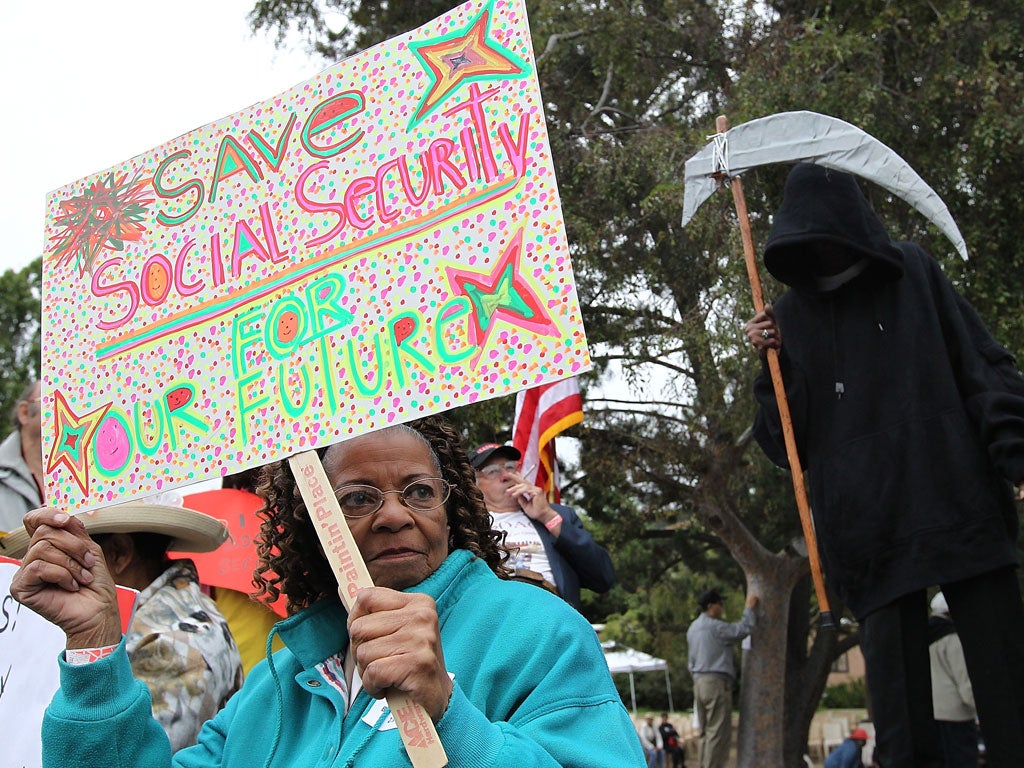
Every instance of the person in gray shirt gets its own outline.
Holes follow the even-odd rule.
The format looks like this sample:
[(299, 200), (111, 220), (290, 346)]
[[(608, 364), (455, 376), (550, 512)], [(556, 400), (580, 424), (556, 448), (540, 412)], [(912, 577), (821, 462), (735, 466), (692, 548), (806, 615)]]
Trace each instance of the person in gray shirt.
[(742, 617), (739, 622), (729, 623), (723, 620), (724, 611), (722, 595), (716, 590), (708, 590), (697, 599), (702, 612), (691, 624), (687, 632), (688, 652), (688, 667), (694, 682), (694, 704), (701, 730), (700, 749), (700, 768), (724, 768), (728, 760), (731, 738), (732, 689), (736, 675), (732, 646), (750, 634), (756, 622), (754, 609), (758, 601), (757, 594), (748, 595)]
[(40, 385), (37, 380), (27, 386), (13, 409), (12, 416), (13, 430), (0, 445), (0, 532), (11, 532), (21, 528), (24, 515), (29, 511), (41, 506), (42, 463), (40, 393)]

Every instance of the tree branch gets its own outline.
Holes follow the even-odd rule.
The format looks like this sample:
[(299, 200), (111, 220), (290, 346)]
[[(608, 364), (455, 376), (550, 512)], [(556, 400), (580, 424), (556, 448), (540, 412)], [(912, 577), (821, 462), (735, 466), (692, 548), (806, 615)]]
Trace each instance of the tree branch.
[(609, 96), (613, 79), (614, 69), (613, 65), (609, 63), (601, 94), (596, 105), (581, 125), (581, 131), (584, 135), (588, 135), (587, 127), (591, 120), (603, 111)]
[(561, 42), (574, 39), (589, 33), (590, 30), (582, 29), (566, 33), (558, 33), (550, 35), (544, 50), (536, 59), (536, 63), (538, 70), (544, 61), (554, 50)]

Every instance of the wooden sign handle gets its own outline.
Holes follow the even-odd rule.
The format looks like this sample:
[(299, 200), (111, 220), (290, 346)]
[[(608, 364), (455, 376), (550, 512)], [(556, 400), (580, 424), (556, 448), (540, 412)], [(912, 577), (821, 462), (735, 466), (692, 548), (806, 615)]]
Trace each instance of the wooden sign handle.
[[(304, 502), (328, 560), (339, 583), (341, 599), (346, 609), (350, 610), (360, 589), (374, 586), (372, 580), (342, 512), (318, 455), (312, 450), (290, 457), (289, 464)], [(400, 735), (414, 768), (442, 768), (449, 763), (433, 723), (425, 709), (404, 692), (395, 690), (386, 696), (388, 706), (397, 723)]]

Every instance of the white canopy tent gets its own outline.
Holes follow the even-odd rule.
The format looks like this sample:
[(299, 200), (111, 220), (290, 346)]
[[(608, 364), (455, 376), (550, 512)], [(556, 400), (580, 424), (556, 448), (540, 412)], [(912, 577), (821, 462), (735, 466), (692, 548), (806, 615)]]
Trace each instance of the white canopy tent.
[(602, 645), (607, 665), (612, 674), (620, 673), (629, 674), (632, 711), (635, 715), (637, 711), (635, 693), (634, 673), (639, 672), (647, 672), (664, 670), (668, 697), (669, 711), (674, 711), (667, 661), (634, 649), (619, 645), (613, 641), (604, 641)]

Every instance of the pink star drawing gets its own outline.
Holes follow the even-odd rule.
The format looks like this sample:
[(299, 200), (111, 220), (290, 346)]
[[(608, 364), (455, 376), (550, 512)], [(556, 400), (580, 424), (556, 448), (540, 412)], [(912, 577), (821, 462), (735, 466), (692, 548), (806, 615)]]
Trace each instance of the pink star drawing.
[(473, 310), (469, 328), (469, 341), (482, 351), (499, 320), (544, 336), (557, 336), (559, 332), (539, 297), (520, 271), (520, 260), (523, 248), (523, 232), (521, 228), (488, 274), (446, 266), (447, 279), (454, 293), (468, 297)]
[(444, 36), (409, 45), (429, 75), (430, 84), (411, 120), (410, 127), (418, 123), (436, 108), (454, 91), (466, 82), (494, 79), (525, 77), (529, 66), (512, 52), (490, 37), (490, 23), (494, 9), (493, 0), (463, 29), (450, 32)]

